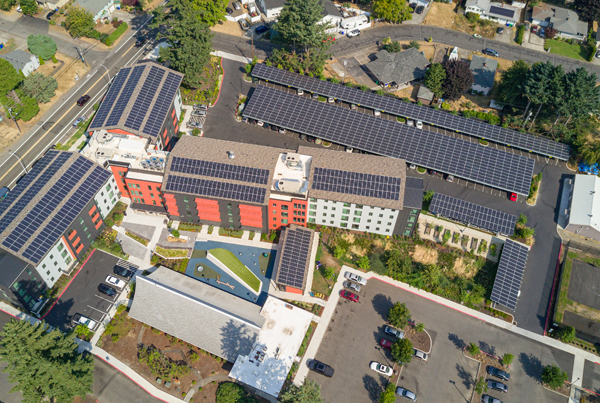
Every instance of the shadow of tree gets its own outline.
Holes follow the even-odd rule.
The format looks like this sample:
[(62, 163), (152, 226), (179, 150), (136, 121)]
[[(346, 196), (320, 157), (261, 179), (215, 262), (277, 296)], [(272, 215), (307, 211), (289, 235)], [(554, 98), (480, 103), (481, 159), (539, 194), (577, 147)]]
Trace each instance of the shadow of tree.
[(489, 354), (496, 355), (496, 349), (495, 347), (490, 345), (486, 342), (482, 341), (478, 341), (480, 350)]
[(388, 313), (393, 304), (391, 297), (387, 296), (383, 294), (376, 294), (372, 299), (372, 303), (375, 310), (382, 318), (382, 319), (387, 320)]
[(257, 333), (252, 333), (249, 328), (231, 320), (229, 320), (226, 324), (222, 326), (220, 330), (221, 336), (221, 349), (228, 360), (234, 362), (238, 355), (248, 355), (257, 341), (258, 336)]
[(519, 361), (521, 364), (526, 375), (530, 377), (539, 382), (541, 382), (542, 366), (541, 360), (537, 357), (531, 354), (521, 353), (519, 355)]
[(69, 313), (73, 307), (74, 303), (74, 299), (72, 298), (67, 300), (63, 300), (59, 299), (44, 318), (45, 321), (50, 325), (57, 328), (63, 332), (67, 332), (76, 326), (72, 323), (71, 323), (74, 315)]
[(380, 396), (382, 391), (380, 384), (370, 375), (363, 375), (363, 384), (369, 395), (369, 399), (374, 403), (378, 402)]
[(467, 370), (462, 366), (460, 364), (456, 364), (456, 368), (458, 376), (462, 381), (463, 385), (468, 389), (466, 390), (470, 390), (472, 385), (475, 383), (475, 380), (472, 374), (472, 373)]
[(448, 335), (449, 342), (450, 341), (454, 344), (457, 349), (461, 349), (466, 345), (463, 339), (461, 339), (458, 335), (450, 333)]

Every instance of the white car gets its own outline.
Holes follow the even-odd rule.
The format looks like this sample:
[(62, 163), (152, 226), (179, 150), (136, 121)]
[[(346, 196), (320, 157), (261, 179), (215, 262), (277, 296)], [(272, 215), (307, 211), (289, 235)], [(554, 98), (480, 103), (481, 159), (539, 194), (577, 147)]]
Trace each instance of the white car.
[(347, 152), (345, 153), (351, 153), (353, 152), (353, 148), (351, 147), (346, 147), (345, 151)]
[(409, 168), (413, 170), (416, 169), (416, 165), (415, 164), (411, 164), (410, 163)]
[(374, 116), (379, 116), (381, 115), (381, 111), (377, 110), (374, 110)]
[(360, 30), (356, 29), (355, 30), (349, 31), (347, 34), (348, 37), (355, 37), (359, 35), (360, 35)]
[(79, 324), (80, 324), (84, 325), (88, 327), (88, 329), (93, 330), (95, 329), (97, 323), (89, 318), (85, 317), (86, 316), (81, 316), (77, 322)]
[(109, 275), (108, 275), (105, 280), (107, 283), (119, 289), (122, 289), (126, 284), (123, 280), (119, 279), (116, 277)]
[(360, 286), (349, 281), (345, 281), (343, 284), (345, 288), (347, 288), (352, 290), (355, 292), (360, 292), (361, 287)]
[(362, 277), (347, 271), (344, 276), (347, 279), (354, 282), (364, 286), (365, 284), (366, 286), (367, 281), (364, 277), (363, 279)]
[(333, 97), (329, 97), (328, 99), (328, 103), (335, 103), (335, 99)]
[(406, 122), (406, 124), (410, 126), (414, 126), (414, 121), (411, 119), (407, 119)]
[(416, 121), (416, 126), (418, 129), (422, 129), (423, 127), (423, 123), (420, 121)]
[(303, 95), (304, 93), (305, 92), (301, 89), (298, 89), (297, 91), (297, 95)]
[(256, 124), (258, 126), (263, 127), (265, 124), (265, 122), (258, 121)]
[(413, 348), (414, 352), (414, 356), (419, 359), (423, 361), (427, 361), (428, 357), (428, 355), (422, 351), (418, 350)]
[(373, 360), (370, 364), (370, 369), (380, 374), (387, 376), (392, 376), (393, 374), (393, 369), (385, 365), (379, 363)]

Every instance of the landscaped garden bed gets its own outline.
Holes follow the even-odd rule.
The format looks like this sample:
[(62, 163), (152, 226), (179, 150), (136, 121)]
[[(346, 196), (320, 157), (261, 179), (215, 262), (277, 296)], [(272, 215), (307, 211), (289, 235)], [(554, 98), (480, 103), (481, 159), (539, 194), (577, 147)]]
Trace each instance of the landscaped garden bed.
[(125, 203), (118, 201), (113, 208), (109, 213), (105, 220), (105, 225), (111, 227), (114, 225), (120, 226), (124, 217), (124, 214), (127, 208), (127, 206)]
[(236, 238), (242, 238), (244, 231), (242, 230), (236, 230), (228, 229), (220, 227), (219, 230), (219, 234), (220, 236), (224, 236)]
[(409, 322), (409, 323), (403, 330), (406, 338), (412, 342), (414, 348), (427, 353), (431, 353), (431, 339), (429, 335), (425, 330), (423, 326), (422, 330), (418, 325), (413, 322)]
[(526, 201), (528, 205), (535, 205), (539, 191), (539, 188), (541, 184), (542, 177), (542, 173), (541, 172), (537, 175), (533, 176), (530, 186), (530, 189), (529, 194)]
[(265, 242), (278, 243), (280, 234), (280, 231), (274, 231), (270, 230), (268, 234), (266, 233), (261, 233), (261, 241)]
[(110, 227), (106, 227), (102, 234), (92, 242), (92, 247), (99, 249), (112, 254), (124, 260), (128, 260), (129, 255), (123, 252), (121, 245), (116, 241), (117, 232)]
[(128, 231), (126, 231), (126, 235), (145, 246), (147, 246), (149, 242), (150, 241), (133, 233)]
[(155, 249), (155, 253), (160, 255), (165, 258), (184, 258), (188, 257), (189, 251), (190, 250), (184, 249), (172, 249), (164, 248), (160, 246), (157, 245)]
[(200, 224), (196, 225), (194, 224), (184, 223), (180, 223), (178, 227), (179, 232), (180, 231), (199, 232), (202, 230), (202, 225)]
[(314, 304), (300, 301), (292, 300), (285, 299), (285, 301), (300, 308), (309, 312), (313, 313), (314, 315), (321, 316), (322, 313), (324, 309), (324, 307), (318, 304)]
[(181, 90), (183, 100), (185, 105), (202, 104), (207, 104), (214, 105), (217, 99), (223, 77), (223, 70), (221, 66), (221, 57), (212, 56), (210, 61), (204, 68), (204, 72), (202, 75), (205, 79), (198, 89), (187, 89), (182, 87)]
[(165, 259), (155, 253), (151, 258), (151, 263), (154, 265), (161, 265), (181, 273), (185, 273), (189, 259), (190, 258), (178, 259)]

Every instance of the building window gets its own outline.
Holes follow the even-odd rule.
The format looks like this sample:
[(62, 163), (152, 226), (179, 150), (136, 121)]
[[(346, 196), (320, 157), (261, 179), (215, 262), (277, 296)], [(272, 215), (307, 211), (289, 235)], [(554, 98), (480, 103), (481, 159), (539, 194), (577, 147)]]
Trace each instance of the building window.
[(383, 214), (379, 214), (379, 217), (382, 218), (383, 216)]
[(369, 216), (373, 216), (373, 213), (368, 213)]
[(298, 209), (298, 204), (296, 203), (293, 204), (294, 209)]
[(348, 224), (346, 223), (342, 223), (339, 225), (343, 228), (347, 228)]
[(381, 229), (378, 227), (374, 230), (379, 231)]
[(390, 219), (394, 219), (394, 216), (392, 215), (389, 216)]
[(154, 198), (154, 194), (152, 193), (150, 193), (151, 198)]
[(286, 205), (282, 205), (281, 208), (281, 210), (285, 210), (286, 212), (288, 210), (288, 206)]
[(160, 192), (160, 187), (156, 187), (156, 191), (159, 192)]
[(342, 214), (350, 214), (350, 210), (348, 209), (343, 209), (342, 212)]
[(275, 210), (273, 210), (273, 214), (277, 214), (277, 211)]
[(233, 222), (233, 218), (231, 217), (229, 217), (228, 220), (229, 222)]
[(388, 222), (387, 225), (390, 226), (393, 224), (390, 222)]
[(354, 215), (356, 216), (360, 216), (358, 217), (362, 216), (362, 211), (354, 211)]
[(186, 203), (190, 202), (189, 201), (187, 196), (184, 196), (183, 201)]
[(51, 277), (51, 281), (54, 281), (54, 277)]
[(314, 216), (312, 217), (316, 216), (316, 212), (312, 211), (310, 211), (309, 214), (309, 216)]
[(87, 234), (87, 238), (90, 239), (91, 238), (91, 234)]
[(380, 225), (381, 223), (381, 221), (377, 221), (377, 224)]
[(357, 224), (352, 224), (352, 228), (355, 229), (359, 229), (359, 225)]
[(388, 229), (386, 229), (385, 232), (388, 233), (391, 231)]
[(148, 186), (148, 190), (152, 191), (152, 188), (149, 184)]
[(50, 271), (48, 269), (47, 274), (48, 275), (50, 275)]
[(288, 217), (288, 213), (286, 212), (282, 212), (281, 215), (283, 217)]
[(414, 209), (412, 210), (411, 210), (410, 214), (413, 215), (417, 215), (419, 211), (418, 209)]
[(302, 204), (301, 207), (303, 210), (306, 210), (306, 205)]
[(308, 199), (311, 201), (309, 202), (316, 202), (316, 200), (317, 199), (313, 198)]
[(54, 257), (51, 253), (50, 258), (51, 259), (55, 258)]
[(62, 243), (60, 244), (59, 244), (57, 248), (59, 252), (62, 251), (62, 250), (64, 247)]
[(359, 204), (355, 206), (357, 209), (362, 209), (363, 207), (364, 206)]
[(67, 256), (67, 252), (65, 249), (61, 255), (63, 259)]
[(332, 207), (332, 211), (335, 211), (337, 209), (334, 207)]
[(273, 221), (277, 221), (277, 218), (275, 217), (273, 217)]
[(349, 207), (352, 205), (349, 203), (344, 203), (344, 205), (343, 203), (344, 207)]
[(83, 225), (84, 223), (83, 217), (82, 219), (80, 216), (80, 224)]
[(31, 270), (28, 268), (27, 267), (27, 272), (30, 277), (32, 274)]
[(321, 222), (322, 224), (326, 224), (326, 220), (322, 220)]
[(360, 223), (361, 219), (356, 217), (354, 219), (353, 217), (353, 222), (358, 223)]
[(283, 219), (281, 220), (282, 224), (288, 224), (288, 220), (287, 219)]
[(46, 264), (42, 264), (42, 268), (46, 269), (44, 268), (46, 268)]
[(309, 208), (314, 210), (315, 209), (317, 208), (316, 204), (310, 204)]
[(416, 218), (417, 217), (412, 216), (409, 216), (407, 221), (410, 222), (415, 222)]
[(334, 221), (330, 221), (330, 224), (333, 225), (334, 225)]
[(325, 213), (323, 213), (323, 217), (326, 217), (328, 215)]
[(368, 230), (370, 229), (370, 226), (366, 226), (365, 229)]
[(328, 207), (327, 206), (323, 206), (323, 209), (326, 210), (327, 210)]
[(349, 217), (347, 216), (342, 216), (341, 219), (343, 221), (348, 221)]
[(310, 223), (315, 223), (315, 219), (313, 218), (309, 218), (308, 221)]

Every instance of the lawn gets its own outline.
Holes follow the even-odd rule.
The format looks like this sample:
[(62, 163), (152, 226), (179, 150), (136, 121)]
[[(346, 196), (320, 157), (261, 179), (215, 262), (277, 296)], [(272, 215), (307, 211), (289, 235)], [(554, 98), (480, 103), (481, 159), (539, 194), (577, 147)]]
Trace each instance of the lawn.
[(576, 59), (578, 60), (587, 61), (588, 54), (589, 52), (587, 46), (578, 44), (574, 44), (572, 45), (558, 40), (552, 39), (547, 39), (545, 43), (545, 49), (550, 49), (550, 53), (552, 53)]
[(231, 251), (220, 248), (210, 249), (210, 253), (229, 268), (234, 273), (254, 290), (259, 293), (261, 283), (257, 276), (244, 265)]

